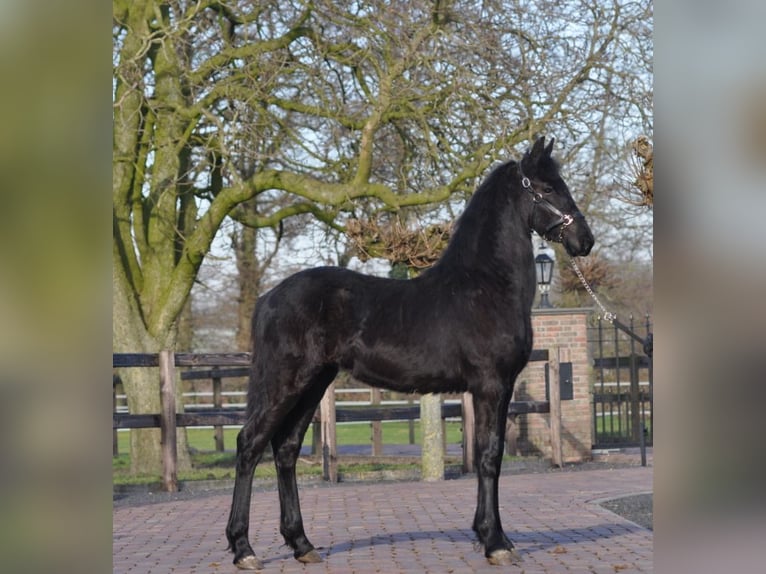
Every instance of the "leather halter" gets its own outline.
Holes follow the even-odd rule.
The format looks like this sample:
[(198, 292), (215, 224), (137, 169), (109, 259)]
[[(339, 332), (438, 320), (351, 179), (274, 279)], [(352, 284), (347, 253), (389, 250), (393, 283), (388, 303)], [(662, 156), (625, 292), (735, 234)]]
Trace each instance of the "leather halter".
[[(546, 199), (545, 199), (541, 193), (533, 190), (530, 179), (523, 174), (521, 162), (517, 162), (518, 170), (521, 177), (521, 182), (523, 189), (531, 195), (535, 207), (540, 206), (557, 216), (557, 219), (546, 228), (541, 235), (545, 240), (562, 242), (564, 230), (573, 223), (575, 218), (584, 218), (583, 214), (578, 210), (572, 215), (564, 213)], [(559, 234), (556, 239), (551, 239), (547, 234), (557, 226), (561, 226)]]

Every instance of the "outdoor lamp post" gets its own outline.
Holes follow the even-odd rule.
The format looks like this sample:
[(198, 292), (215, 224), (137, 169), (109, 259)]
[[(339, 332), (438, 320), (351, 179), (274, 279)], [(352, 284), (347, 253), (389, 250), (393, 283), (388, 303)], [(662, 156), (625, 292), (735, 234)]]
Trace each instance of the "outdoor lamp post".
[(538, 308), (553, 308), (548, 299), (548, 294), (550, 290), (554, 261), (547, 253), (540, 253), (535, 258), (535, 262), (538, 286), (541, 294), (540, 300)]

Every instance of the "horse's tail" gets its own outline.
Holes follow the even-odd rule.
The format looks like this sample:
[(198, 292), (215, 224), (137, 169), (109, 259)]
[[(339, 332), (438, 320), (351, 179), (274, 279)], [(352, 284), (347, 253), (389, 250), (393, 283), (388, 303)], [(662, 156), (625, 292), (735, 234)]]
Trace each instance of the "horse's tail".
[(251, 329), (250, 346), (251, 358), (248, 379), (247, 402), (247, 410), (250, 411), (252, 407), (259, 404), (263, 404), (266, 400), (263, 376), (262, 372), (264, 368), (263, 362), (265, 349), (262, 348), (262, 334), (259, 334), (259, 328), (263, 323), (263, 303), (264, 295), (257, 299), (251, 322)]

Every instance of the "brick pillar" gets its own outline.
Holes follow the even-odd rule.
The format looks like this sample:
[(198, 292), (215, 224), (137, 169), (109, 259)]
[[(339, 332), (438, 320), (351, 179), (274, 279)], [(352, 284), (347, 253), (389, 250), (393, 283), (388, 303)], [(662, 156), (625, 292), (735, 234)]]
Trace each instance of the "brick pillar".
[[(592, 438), (592, 394), (590, 388), (590, 368), (591, 362), (587, 340), (587, 320), (592, 310), (587, 309), (554, 309), (533, 309), (532, 319), (534, 338), (534, 349), (552, 349), (559, 346), (572, 363), (573, 389), (573, 399), (561, 402), (563, 455), (564, 462), (579, 462), (591, 459)], [(529, 414), (516, 417), (516, 442), (521, 455), (551, 458), (549, 414)], [(542, 401), (546, 399), (544, 362), (535, 362), (528, 365), (517, 378), (513, 400), (529, 400)]]

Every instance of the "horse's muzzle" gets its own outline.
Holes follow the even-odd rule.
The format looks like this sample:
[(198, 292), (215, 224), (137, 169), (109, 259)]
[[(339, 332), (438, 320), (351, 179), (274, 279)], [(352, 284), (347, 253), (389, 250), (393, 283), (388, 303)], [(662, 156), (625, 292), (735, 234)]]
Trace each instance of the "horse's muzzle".
[(562, 242), (568, 254), (573, 257), (582, 256), (587, 256), (590, 252), (595, 242), (593, 235), (587, 223), (582, 221), (575, 227), (569, 227), (568, 232), (563, 234)]

